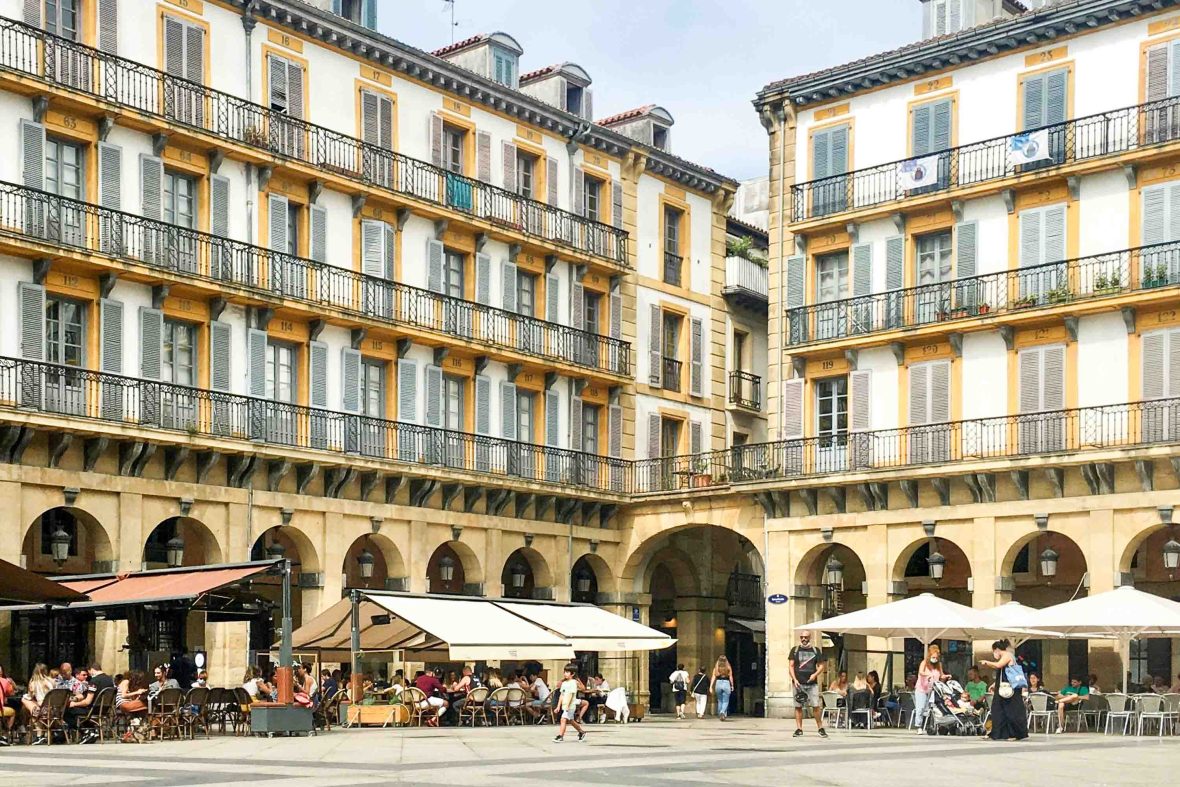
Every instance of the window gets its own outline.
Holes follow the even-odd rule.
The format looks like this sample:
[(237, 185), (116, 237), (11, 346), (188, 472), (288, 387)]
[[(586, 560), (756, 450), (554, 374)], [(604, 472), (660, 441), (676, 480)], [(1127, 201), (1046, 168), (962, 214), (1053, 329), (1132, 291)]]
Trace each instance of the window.
[(71, 199), (81, 199), (84, 180), (83, 161), (83, 152), (80, 145), (47, 137), (45, 143), (44, 190), (50, 193)]
[(516, 158), (516, 182), (518, 194), (529, 199), (535, 198), (535, 172), (537, 164), (537, 158), (517, 149)]
[(668, 141), (669, 133), (667, 128), (657, 126), (653, 126), (653, 139), (652, 144), (657, 150), (667, 151), (668, 147)]
[(493, 64), (493, 79), (498, 83), (511, 88), (517, 88), (517, 56), (511, 52), (494, 46), (492, 50)]
[(46, 296), (45, 359), (48, 363), (79, 367), (84, 366), (85, 307), (79, 303), (53, 296)]
[(740, 447), (746, 445), (749, 439), (749, 435), (747, 433), (737, 432), (732, 433), (732, 445), (735, 447)]
[(582, 404), (582, 451), (588, 454), (598, 455), (598, 445), (600, 414), (600, 407), (594, 405)]
[(849, 280), (849, 263), (847, 251), (818, 257), (816, 261), (816, 294), (818, 303), (826, 303), (844, 299), (848, 297)]
[(303, 206), (289, 202), (287, 210), (287, 253), (292, 256), (298, 256), (299, 250), (299, 234), (300, 214)]
[(733, 350), (731, 362), (731, 370), (741, 370), (745, 368), (745, 359), (748, 334), (742, 331), (735, 330), (733, 338)]
[(341, 16), (348, 20), (358, 24), (363, 24), (362, 15), (362, 0), (340, 0), (340, 7), (339, 12)]
[[(1021, 119), (1023, 131), (1049, 127), (1045, 132), (1046, 138), (1040, 144), (1038, 151), (1028, 153), (1029, 162), (1019, 166), (1021, 172), (1064, 162), (1066, 147), (1066, 123), (1068, 108), (1068, 90), (1069, 72), (1067, 68), (1025, 76), (1022, 80), (1023, 115)], [(1030, 151), (1036, 147), (1030, 145)]]
[(196, 384), (196, 351), (195, 326), (189, 323), (169, 319), (165, 319), (163, 325), (161, 372), (161, 379), (165, 382), (179, 385), (192, 386)]
[(676, 419), (668, 418), (661, 418), (660, 441), (660, 456), (674, 456), (679, 450), (682, 422)]
[(601, 295), (586, 289), (584, 295), (584, 320), (583, 329), (595, 333), (599, 333), (600, 319)]
[(443, 137), (444, 145), (444, 168), (451, 172), (458, 174), (464, 174), (464, 147), (466, 132), (462, 129), (447, 125), (444, 129)]
[(71, 41), (78, 41), (78, 0), (45, 0), (44, 9), (45, 31), (60, 36)]
[(446, 375), (444, 379), (444, 387), (443, 428), (454, 431), (462, 431), (464, 427), (464, 397), (465, 379)]
[(444, 253), (443, 286), (443, 293), (450, 297), (460, 299), (464, 298), (464, 286), (465, 256), (461, 253), (447, 249)]
[(952, 250), (951, 233), (947, 231), (918, 237), (916, 241), (916, 282), (919, 289), (917, 296), (917, 320), (921, 323), (931, 322), (937, 319), (939, 313), (949, 307), (950, 295), (949, 287), (936, 286), (952, 280)]
[(294, 403), (297, 389), (296, 382), (296, 371), (295, 348), (290, 345), (268, 341), (267, 350), (266, 377), (265, 397), (273, 401), (288, 403)]
[(533, 392), (522, 391), (518, 387), (516, 397), (516, 430), (517, 440), (523, 443), (533, 443), (534, 434), (536, 396)]
[(676, 286), (681, 286), (683, 261), (681, 242), (681, 233), (682, 211), (666, 205), (664, 211), (664, 259), (663, 278), (664, 282)]
[(190, 229), (196, 228), (196, 190), (195, 179), (189, 176), (166, 170), (164, 182), (164, 202), (163, 219), (167, 223)]
[(840, 377), (817, 381), (815, 385), (816, 409), (817, 420), (816, 433), (821, 439), (821, 445), (829, 445), (841, 439), (848, 431), (847, 377)]
[(517, 313), (531, 317), (536, 315), (536, 288), (538, 276), (524, 272), (518, 269), (516, 280), (517, 280)]
[(603, 182), (591, 176), (587, 175), (584, 178), (583, 188), (584, 200), (584, 217), (595, 221), (601, 221), (601, 195)]
[(567, 82), (565, 97), (565, 108), (569, 112), (579, 116), (583, 116), (583, 108), (584, 88)]
[(189, 82), (201, 85), (205, 83), (204, 49), (205, 43), (204, 26), (169, 15), (164, 15), (164, 36), (163, 47), (164, 69), (168, 74), (184, 80), (168, 80), (165, 84), (165, 113), (169, 117), (200, 126), (203, 124), (206, 97), (204, 92)]
[(362, 414), (372, 418), (384, 418), (386, 413), (385, 408), (385, 364), (380, 361), (362, 358), (361, 377), (362, 395), (361, 400)]

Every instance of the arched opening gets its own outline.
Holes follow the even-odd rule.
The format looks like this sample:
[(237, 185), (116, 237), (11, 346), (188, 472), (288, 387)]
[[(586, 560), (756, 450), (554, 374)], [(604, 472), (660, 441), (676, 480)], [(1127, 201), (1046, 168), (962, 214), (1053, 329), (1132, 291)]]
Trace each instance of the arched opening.
[(536, 550), (523, 546), (511, 553), (505, 563), (501, 573), (502, 593), (505, 598), (532, 599), (549, 599), (553, 598), (552, 575), (543, 556)]
[(22, 545), (22, 555), (29, 570), (48, 575), (71, 575), (104, 572), (113, 569), (113, 552), (107, 532), (93, 516), (79, 508), (62, 506), (47, 510), (37, 517), (26, 531)]
[(578, 603), (597, 603), (599, 594), (613, 592), (614, 584), (610, 569), (606, 562), (596, 554), (584, 554), (575, 561), (571, 575), (570, 582), (571, 600)]
[[(1129, 578), (1136, 589), (1180, 602), (1180, 566), (1173, 567), (1173, 561), (1180, 564), (1180, 524), (1161, 524), (1144, 530), (1131, 540), (1121, 557), (1120, 569), (1125, 578)], [(1180, 652), (1180, 637), (1137, 640), (1132, 642), (1128, 667), (1131, 683), (1143, 685), (1156, 676), (1172, 676), (1176, 675), (1175, 658)]]
[(200, 521), (189, 517), (177, 516), (163, 520), (150, 532), (145, 542), (142, 559), (145, 569), (156, 569), (173, 567), (211, 565), (223, 562), (221, 551), (214, 534)]
[[(305, 586), (318, 585), (319, 559), (314, 547), (306, 535), (296, 528), (286, 525), (270, 527), (258, 537), (251, 547), (250, 560), (288, 559), (291, 564), (291, 612), (293, 630), (302, 625)], [(271, 606), (272, 616), (250, 624), (250, 649), (256, 653), (267, 653), (278, 637), (281, 620), (282, 582), (280, 577), (259, 577), (252, 583), (259, 593)]]
[(468, 595), (478, 596), (483, 594), (482, 576), (477, 558), (471, 548), (456, 540), (439, 545), (432, 554), (427, 565), (427, 592), (439, 594)]
[(405, 590), (407, 585), (407, 576), (404, 561), (400, 552), (391, 539), (379, 534), (367, 534), (353, 541), (346, 552), (342, 565), (343, 584), (344, 588)]
[[(907, 596), (929, 593), (966, 606), (972, 606), (972, 569), (965, 553), (954, 541), (939, 537), (930, 537), (914, 542), (901, 552), (894, 566), (892, 575), (895, 582), (904, 582)], [(970, 641), (950, 640), (939, 640), (944, 668), (953, 675), (964, 675), (973, 662), (972, 645)], [(904, 642), (903, 673), (907, 682), (916, 678), (917, 669), (924, 655), (922, 643), (908, 637)]]
[[(867, 608), (866, 573), (861, 557), (847, 545), (839, 543), (826, 543), (812, 548), (803, 557), (796, 569), (795, 584), (819, 589), (818, 595), (808, 600), (796, 599), (796, 603), (805, 603), (805, 617), (809, 620), (831, 617)], [(831, 635), (833, 651), (824, 655), (832, 661), (831, 670), (867, 671), (874, 655), (869, 653), (865, 637), (857, 635)]]

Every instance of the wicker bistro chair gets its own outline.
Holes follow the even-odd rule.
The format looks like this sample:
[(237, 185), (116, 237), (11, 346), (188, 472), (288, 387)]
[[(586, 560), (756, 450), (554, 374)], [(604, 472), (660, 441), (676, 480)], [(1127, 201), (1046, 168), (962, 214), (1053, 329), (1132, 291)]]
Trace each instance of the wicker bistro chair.
[(527, 723), (527, 715), (526, 706), (530, 699), (530, 695), (523, 689), (519, 687), (509, 687), (508, 692), (508, 711), (509, 723), (515, 723), (523, 725)]
[(61, 730), (64, 734), (67, 730), (64, 712), (71, 698), (71, 690), (64, 688), (55, 688), (46, 693), (37, 713), (32, 716), (28, 731), (30, 742), (34, 733), (39, 737), (45, 737), (47, 744), (52, 744), (55, 732)]
[(1143, 695), (1138, 698), (1138, 712), (1137, 735), (1143, 735), (1145, 726), (1152, 723), (1156, 723), (1158, 736), (1162, 737), (1171, 720), (1166, 710), (1163, 695)]
[(1109, 693), (1104, 695), (1108, 706), (1105, 716), (1105, 733), (1109, 735), (1116, 720), (1121, 720), (1123, 724), (1123, 735), (1127, 734), (1131, 728), (1135, 715), (1135, 711), (1130, 697), (1123, 693)]
[(226, 690), (232, 698), (229, 704), (229, 717), (235, 734), (249, 734), (251, 722), (251, 708), (254, 701), (244, 687), (238, 687), (232, 690)]
[(153, 699), (149, 713), (149, 721), (150, 729), (162, 740), (167, 734), (172, 733), (178, 739), (184, 737), (184, 724), (181, 714), (184, 701), (184, 692), (180, 689), (164, 689)]
[(342, 691), (338, 690), (333, 696), (321, 702), (313, 711), (313, 727), (323, 728), (326, 731), (331, 731), (333, 718), (337, 718), (339, 706), (344, 695)]
[(404, 689), (401, 696), (402, 702), (410, 708), (410, 725), (422, 726), (428, 714), (437, 714), (436, 709), (427, 704), (427, 698), (424, 692), (416, 687), (411, 686)]
[(207, 694), (204, 713), (207, 731), (211, 730), (214, 726), (218, 726), (221, 733), (225, 732), (228, 708), (233, 699), (232, 690), (218, 687), (210, 687)]
[(194, 739), (197, 727), (203, 728), (207, 739), (209, 734), (208, 702), (212, 690), (205, 687), (196, 687), (189, 690), (181, 711), (181, 719), (183, 731), (190, 739)]
[(477, 718), (482, 720), (485, 727), (488, 723), (486, 705), (490, 692), (489, 687), (481, 686), (470, 690), (467, 696), (466, 701), (458, 711), (459, 726), (463, 726), (464, 722), (469, 719), (473, 728), (476, 724)]
[(85, 715), (78, 719), (76, 733), (76, 740), (80, 740), (83, 734), (90, 731), (98, 732), (100, 742), (105, 741), (107, 733), (114, 737), (114, 717), (116, 689), (111, 686), (98, 692)]
[(490, 710), (492, 715), (492, 722), (497, 725), (501, 723), (507, 724), (510, 723), (510, 717), (509, 698), (513, 688), (507, 687), (503, 687), (493, 690), (490, 694), (487, 700), (487, 706)]

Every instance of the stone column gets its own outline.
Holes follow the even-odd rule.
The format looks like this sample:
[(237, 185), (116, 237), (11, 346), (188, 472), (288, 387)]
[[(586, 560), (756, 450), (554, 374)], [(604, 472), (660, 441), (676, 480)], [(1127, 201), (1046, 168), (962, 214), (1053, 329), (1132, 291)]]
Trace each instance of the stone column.
[[(629, 653), (608, 651), (599, 653), (599, 670), (612, 687), (622, 687), (626, 689), (629, 703), (647, 705), (649, 697), (648, 662), (649, 656), (648, 652)], [(597, 606), (632, 621), (635, 608), (639, 608), (639, 622), (649, 626), (649, 617), (651, 598), (649, 594), (599, 594)]]

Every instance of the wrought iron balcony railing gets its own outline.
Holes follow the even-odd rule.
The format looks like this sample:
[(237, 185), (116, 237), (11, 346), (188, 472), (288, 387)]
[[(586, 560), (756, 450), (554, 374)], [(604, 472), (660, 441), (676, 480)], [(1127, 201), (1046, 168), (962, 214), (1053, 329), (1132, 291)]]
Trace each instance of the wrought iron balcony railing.
[(1165, 399), (970, 420), (841, 435), (745, 445), (707, 453), (635, 461), (633, 467), (633, 493), (665, 492), (720, 485), (814, 478), (854, 472), (868, 472), (1000, 458), (1028, 458), (1104, 449), (1180, 443), (1180, 399)]
[(682, 285), (683, 267), (684, 257), (665, 250), (664, 254), (663, 275), (663, 281), (668, 284), (678, 287)]
[(267, 249), (0, 181), (0, 233), (117, 258), (133, 260), (160, 270), (246, 287), (261, 294), (300, 301), (315, 307), (332, 306), (361, 318), (428, 330), (519, 353), (622, 375), (630, 375), (630, 346), (628, 342), (418, 288), (327, 264), (271, 251)]
[(381, 147), (118, 56), (76, 43), (8, 18), (0, 17), (0, 69), (25, 75), (129, 109), (204, 132), (401, 195), (435, 204), (487, 221), (510, 232), (530, 236), (629, 267), (625, 231)]
[(735, 571), (728, 578), (726, 594), (727, 603), (731, 607), (761, 607), (763, 603), (763, 590), (762, 579), (761, 575), (740, 573)]
[(677, 392), (681, 391), (682, 362), (672, 358), (664, 357), (662, 360), (662, 368), (661, 387), (665, 390)]
[(794, 308), (787, 311), (789, 346), (799, 346), (904, 328), (1061, 305), (1144, 290), (1180, 285), (1180, 243), (1173, 242), (1117, 251), (1082, 258), (1008, 270), (956, 280)]
[(623, 494), (629, 486), (630, 461), (491, 437), (309, 407), (23, 359), (0, 357), (0, 407), (19, 409), (218, 438), (316, 450), (423, 466), (449, 468), (487, 475)]
[[(1038, 170), (1098, 159), (1180, 140), (1180, 96), (1113, 110), (1026, 132), (1021, 132), (956, 147), (925, 156), (896, 161), (794, 185), (792, 189), (792, 222), (799, 222), (846, 213), (932, 193), (945, 192)], [(927, 163), (926, 176), (915, 175), (910, 164)]]
[(760, 376), (746, 371), (734, 370), (729, 373), (729, 402), (743, 408), (754, 410), (761, 410), (762, 392), (762, 380)]

